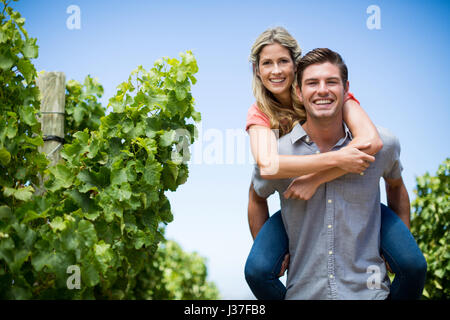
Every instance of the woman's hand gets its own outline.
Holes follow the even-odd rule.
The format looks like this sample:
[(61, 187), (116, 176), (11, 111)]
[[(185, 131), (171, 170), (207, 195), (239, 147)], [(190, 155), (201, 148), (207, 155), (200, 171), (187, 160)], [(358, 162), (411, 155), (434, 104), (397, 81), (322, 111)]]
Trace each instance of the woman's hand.
[(283, 194), (286, 199), (290, 199), (309, 200), (313, 196), (320, 184), (317, 178), (317, 174), (308, 174), (310, 175), (305, 175), (294, 179)]
[(338, 167), (348, 172), (355, 173), (361, 173), (369, 167), (370, 163), (375, 161), (376, 158), (361, 151), (370, 147), (372, 145), (369, 143), (362, 143), (360, 144), (350, 145), (335, 151), (337, 156), (337, 167)]

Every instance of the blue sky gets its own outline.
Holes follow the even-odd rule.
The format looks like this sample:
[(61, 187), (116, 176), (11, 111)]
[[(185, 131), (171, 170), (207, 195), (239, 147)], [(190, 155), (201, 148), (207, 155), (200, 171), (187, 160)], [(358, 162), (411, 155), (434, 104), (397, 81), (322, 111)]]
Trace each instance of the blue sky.
[[(87, 74), (97, 77), (106, 90), (102, 101), (105, 106), (119, 84), (140, 64), (149, 69), (155, 60), (163, 56), (177, 57), (180, 51), (192, 50), (199, 64), (198, 81), (192, 90), (197, 110), (202, 113), (203, 146), (197, 149), (204, 153), (210, 144), (222, 140), (226, 157), (227, 130), (243, 130), (247, 111), (254, 100), (251, 89), (251, 67), (248, 61), (251, 45), (258, 35), (269, 27), (284, 26), (298, 41), (304, 53), (316, 47), (329, 47), (342, 55), (349, 69), (350, 89), (376, 124), (388, 128), (399, 137), (402, 148), (403, 175), (410, 197), (414, 200), (415, 177), (427, 172), (434, 173), (445, 158), (450, 156), (449, 104), (448, 75), (450, 71), (450, 1), (331, 1), (191, 1), (95, 0), (23, 0), (12, 4), (26, 19), (25, 26), (31, 36), (38, 38), (39, 56), (34, 62), (38, 70), (63, 71), (68, 79), (82, 81)], [(235, 161), (230, 164), (191, 164), (189, 180), (174, 193), (169, 194), (175, 219), (167, 228), (166, 236), (179, 242), (184, 250), (197, 252), (208, 259), (209, 279), (216, 283), (225, 299), (249, 299), (253, 297), (243, 277), (244, 262), (252, 244), (247, 222), (247, 201), (252, 165), (248, 159), (243, 165)], [(70, 15), (66, 11), (70, 5), (77, 5), (81, 11), (81, 29), (69, 30), (65, 23)], [(371, 15), (365, 11), (371, 4), (380, 7), (381, 29), (369, 30), (365, 23)], [(279, 207), (278, 198), (269, 199), (270, 212), (274, 213)], [(248, 136), (245, 141), (248, 150)]]

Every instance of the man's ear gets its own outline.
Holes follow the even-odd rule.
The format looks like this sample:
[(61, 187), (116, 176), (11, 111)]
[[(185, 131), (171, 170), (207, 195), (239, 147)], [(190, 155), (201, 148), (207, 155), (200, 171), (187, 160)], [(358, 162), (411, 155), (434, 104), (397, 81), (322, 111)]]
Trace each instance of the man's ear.
[(349, 90), (349, 82), (347, 79), (344, 90), (345, 94), (347, 94)]
[(297, 83), (295, 90), (297, 95), (297, 96), (299, 99), (301, 103), (303, 103), (303, 99), (300, 87)]

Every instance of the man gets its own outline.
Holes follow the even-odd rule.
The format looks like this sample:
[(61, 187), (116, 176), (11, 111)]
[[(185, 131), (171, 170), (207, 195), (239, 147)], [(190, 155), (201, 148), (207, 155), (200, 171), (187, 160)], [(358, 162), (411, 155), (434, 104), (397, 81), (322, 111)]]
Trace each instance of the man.
[[(379, 245), (381, 220), (380, 205), (379, 180), (382, 176), (386, 180), (388, 202), (405, 222), (409, 224), (409, 199), (401, 177), (401, 165), (399, 159), (400, 147), (396, 138), (384, 130), (380, 130), (380, 135), (383, 140), (384, 147), (377, 155), (375, 160), (363, 174), (348, 174), (309, 190), (312, 196), (304, 197), (310, 200), (292, 199), (297, 193), (296, 188), (301, 186), (301, 179), (266, 180), (261, 178), (258, 168), (255, 170), (252, 183), (257, 196), (265, 198), (277, 190), (280, 195), (283, 222), (288, 236), (290, 260), (285, 299), (386, 299), (389, 293), (389, 282), (384, 261), (380, 255)], [(342, 119), (342, 109), (345, 95), (348, 90), (347, 69), (340, 55), (328, 49), (315, 49), (304, 56), (297, 68), (298, 85), (297, 93), (306, 110), (306, 123), (296, 125), (290, 133), (279, 139), (279, 154), (311, 154), (337, 150), (347, 145), (352, 138), (351, 134)]]

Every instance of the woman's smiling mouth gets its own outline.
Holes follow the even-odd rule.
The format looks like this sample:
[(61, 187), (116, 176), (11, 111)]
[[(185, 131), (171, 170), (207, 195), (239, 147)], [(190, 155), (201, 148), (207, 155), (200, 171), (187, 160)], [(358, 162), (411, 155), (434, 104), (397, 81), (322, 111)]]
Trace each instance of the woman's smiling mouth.
[(284, 82), (286, 78), (273, 78), (268, 80), (272, 83), (274, 83), (276, 84)]

